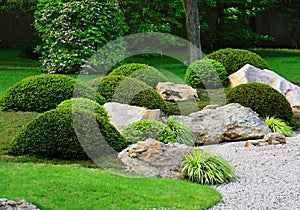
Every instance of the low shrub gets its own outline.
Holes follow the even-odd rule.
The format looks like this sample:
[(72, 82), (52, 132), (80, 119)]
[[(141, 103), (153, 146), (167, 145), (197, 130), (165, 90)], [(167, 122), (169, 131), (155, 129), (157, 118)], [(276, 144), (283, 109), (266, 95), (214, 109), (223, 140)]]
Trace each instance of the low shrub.
[(145, 119), (130, 124), (122, 129), (122, 133), (125, 138), (131, 143), (135, 143), (139, 141), (144, 141), (150, 138), (154, 139), (161, 142), (167, 143), (176, 141), (176, 136), (172, 130), (166, 125), (163, 123), (159, 121)]
[(162, 82), (166, 82), (167, 80), (165, 76), (155, 68), (147, 65), (146, 64), (134, 63), (130, 63), (128, 64), (124, 64), (115, 69), (110, 73), (109, 72), (109, 76), (126, 76), (130, 77), (135, 78), (144, 82), (148, 85), (154, 88), (156, 87), (157, 83)]
[(219, 62), (215, 60), (211, 59), (202, 59), (194, 62), (189, 66), (186, 72), (184, 79), (185, 83), (189, 84), (190, 85), (194, 88), (203, 88), (210, 89), (221, 88), (223, 84), (223, 86), (227, 86), (227, 73), (223, 65)]
[(266, 84), (253, 82), (253, 83), (242, 84), (231, 89), (227, 96), (227, 103), (238, 103), (244, 106), (249, 107), (254, 111), (258, 113), (262, 117), (271, 116), (275, 116), (288, 122), (292, 121), (293, 114), (292, 109), (289, 103), (285, 97), (279, 92)]
[(206, 184), (211, 185), (224, 183), (234, 179), (234, 169), (232, 165), (220, 156), (212, 154), (206, 151), (198, 150), (200, 149), (195, 149), (193, 154), (186, 155), (184, 161), (182, 165), (182, 172), (184, 177), (187, 178), (193, 182), (196, 182), (204, 185)]
[(270, 117), (268, 115), (265, 119), (265, 122), (270, 129), (274, 132), (279, 132), (285, 135), (286, 136), (293, 136), (295, 133), (290, 126), (287, 125), (287, 123), (280, 119), (273, 117), (275, 116)]
[(166, 111), (165, 103), (161, 96), (153, 89), (142, 81), (133, 78), (122, 76), (107, 76), (102, 78), (98, 88), (98, 93), (103, 96), (104, 96), (107, 101), (119, 102), (120, 103), (133, 105), (137, 106), (144, 107), (151, 109), (160, 109)]
[(229, 76), (237, 71), (242, 67), (247, 64), (250, 64), (258, 68), (263, 69), (270, 69), (270, 67), (263, 58), (256, 54), (247, 50), (240, 49), (224, 48), (226, 49), (221, 49), (212, 53), (206, 56), (208, 57), (208, 58), (216, 60), (220, 62), (225, 68)]
[(68, 76), (62, 75), (55, 75), (46, 74), (42, 75), (28, 77), (14, 85), (14, 86), (7, 90), (1, 98), (0, 101), (0, 107), (5, 111), (20, 111), (43, 112), (55, 108), (58, 104), (65, 100), (69, 99), (73, 97), (81, 97), (90, 98), (93, 94), (93, 90), (86, 84)]
[(57, 107), (66, 107), (79, 108), (86, 109), (93, 112), (98, 114), (104, 118), (105, 119), (109, 120), (108, 113), (105, 108), (95, 101), (85, 98), (73, 98), (64, 101), (60, 103)]
[(193, 134), (189, 128), (183, 124), (173, 116), (170, 116), (168, 119), (168, 125), (173, 132), (175, 133), (176, 137), (176, 142), (181, 144), (185, 144), (190, 146), (194, 146), (195, 144), (195, 140)]
[(26, 154), (40, 156), (48, 158), (55, 158), (71, 160), (76, 159), (88, 159), (86, 152), (96, 158), (110, 151), (106, 144), (108, 144), (117, 151), (120, 151), (128, 146), (128, 142), (126, 140), (116, 129), (116, 128), (100, 115), (87, 110), (78, 108), (72, 110), (69, 106), (65, 108), (59, 108), (48, 111), (40, 115), (25, 126), (12, 142), (10, 150), (10, 154), (15, 155), (24, 155)]

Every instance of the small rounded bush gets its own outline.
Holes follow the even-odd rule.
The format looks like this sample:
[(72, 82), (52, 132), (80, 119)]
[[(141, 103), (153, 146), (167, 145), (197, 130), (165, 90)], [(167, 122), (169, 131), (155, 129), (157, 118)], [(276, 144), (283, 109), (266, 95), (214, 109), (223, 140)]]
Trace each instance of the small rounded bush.
[(85, 98), (73, 98), (64, 101), (60, 103), (57, 107), (65, 107), (80, 108), (89, 110), (100, 115), (105, 119), (109, 120), (108, 113), (105, 108), (95, 101)]
[(175, 142), (176, 140), (176, 136), (172, 130), (166, 125), (163, 123), (159, 121), (145, 119), (130, 124), (122, 129), (122, 133), (125, 138), (131, 143), (135, 143), (139, 141), (144, 141), (150, 138), (151, 138), (164, 143)]
[(164, 75), (155, 68), (147, 65), (146, 64), (134, 63), (128, 63), (130, 64), (125, 64), (120, 66), (112, 71), (109, 75), (110, 76), (126, 76), (130, 77), (135, 78), (144, 82), (148, 85), (154, 88), (156, 87), (157, 83), (162, 82), (166, 82), (167, 80)]
[(256, 54), (247, 50), (238, 49), (226, 48), (225, 49), (221, 49), (210, 54), (206, 57), (219, 61), (224, 66), (226, 71), (227, 71), (228, 75), (230, 75), (234, 73), (247, 64), (250, 64), (258, 68), (263, 69), (270, 69), (270, 67), (263, 58)]
[(44, 75), (33, 76), (26, 78), (15, 85), (6, 91), (0, 100), (0, 107), (5, 111), (13, 110), (14, 111), (22, 111), (43, 112), (54, 108), (60, 103), (65, 100), (69, 99), (73, 97), (83, 97), (90, 98), (93, 94), (93, 90), (86, 84), (82, 82), (68, 76), (63, 75), (43, 74)]
[(144, 107), (151, 109), (160, 109), (165, 111), (165, 103), (161, 96), (152, 88), (143, 82), (139, 80), (133, 78), (122, 76), (107, 76), (103, 77), (99, 85), (98, 92), (100, 95), (104, 96), (107, 101), (111, 101), (120, 103), (127, 104)]
[(275, 116), (279, 118), (287, 121), (291, 121), (293, 116), (292, 109), (289, 103), (285, 97), (281, 93), (266, 84), (253, 82), (251, 83), (243, 84), (235, 87), (231, 89), (227, 96), (227, 103), (238, 103), (244, 106), (249, 107), (253, 110), (257, 112), (261, 117), (271, 116)]
[(185, 82), (194, 88), (211, 89), (220, 88), (222, 84), (223, 86), (227, 86), (227, 73), (223, 65), (219, 62), (215, 60), (211, 59), (202, 59), (194, 62), (189, 66), (186, 72), (184, 79)]
[(186, 155), (184, 161), (182, 165), (182, 172), (184, 176), (190, 180), (204, 185), (206, 184), (210, 185), (226, 183), (234, 179), (234, 169), (232, 165), (227, 161), (220, 156), (212, 154), (206, 151), (199, 150), (195, 148), (194, 153)]
[[(48, 158), (55, 158), (71, 160), (76, 159), (88, 159), (86, 152), (94, 157), (101, 156), (107, 152), (106, 142), (118, 152), (127, 147), (128, 143), (124, 137), (118, 132), (114, 126), (101, 116), (90, 111), (78, 108), (74, 109), (68, 108), (59, 108), (48, 111), (40, 115), (25, 126), (13, 141), (11, 145), (10, 154), (15, 155), (23, 155), (27, 154), (45, 157)], [(78, 136), (82, 139), (80, 143)], [(85, 145), (85, 151), (82, 146), (82, 145)], [(77, 121), (73, 121), (75, 117)], [(77, 126), (74, 126), (75, 122)]]

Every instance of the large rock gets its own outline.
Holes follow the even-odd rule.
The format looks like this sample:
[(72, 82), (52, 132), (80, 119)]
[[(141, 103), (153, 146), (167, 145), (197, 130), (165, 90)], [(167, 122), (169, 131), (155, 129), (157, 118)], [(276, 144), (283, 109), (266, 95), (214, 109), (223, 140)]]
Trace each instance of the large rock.
[(120, 130), (127, 125), (132, 123), (143, 119), (147, 119), (158, 120), (160, 115), (160, 110), (158, 109), (151, 110), (143, 107), (132, 106), (130, 105), (117, 103), (115, 102), (104, 103), (104, 108), (107, 110), (111, 124), (115, 126), (116, 128)]
[(225, 141), (257, 139), (263, 138), (267, 134), (271, 132), (268, 126), (260, 119), (258, 114), (251, 109), (250, 108), (241, 106), (240, 104), (233, 103), (224, 106), (212, 105), (207, 106), (202, 110), (198, 112), (192, 113), (188, 116), (176, 116), (177, 119), (190, 128), (193, 133), (195, 137), (195, 143), (200, 145), (207, 144), (214, 144)]
[(300, 87), (288, 81), (274, 72), (266, 69), (262, 70), (253, 66), (246, 64), (246, 65), (236, 72), (230, 75), (229, 78), (229, 86), (232, 87), (251, 82), (258, 82), (266, 84), (272, 87), (284, 95), (291, 105), (293, 109), (294, 114), (294, 118), (300, 118)]
[(130, 146), (119, 153), (119, 157), (123, 163), (127, 171), (131, 172), (137, 175), (152, 177), (160, 177), (176, 179), (182, 179), (180, 171), (180, 167), (183, 161), (186, 154), (193, 152), (193, 147), (181, 144), (176, 143), (172, 144), (165, 144), (152, 139), (150, 139), (143, 142), (141, 141), (136, 144)]
[(196, 89), (195, 89), (190, 86), (186, 84), (177, 84), (169, 82), (159, 82), (156, 87), (156, 91), (160, 94), (163, 99), (167, 101), (185, 101), (194, 100), (198, 99), (198, 97)]

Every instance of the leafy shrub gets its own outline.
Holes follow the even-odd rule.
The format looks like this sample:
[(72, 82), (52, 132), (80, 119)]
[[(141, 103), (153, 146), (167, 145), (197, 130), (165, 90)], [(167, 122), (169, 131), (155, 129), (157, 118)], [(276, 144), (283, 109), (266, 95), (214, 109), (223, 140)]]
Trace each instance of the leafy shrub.
[(193, 147), (195, 142), (194, 137), (190, 129), (179, 121), (173, 116), (170, 116), (168, 119), (168, 125), (173, 132), (175, 133), (176, 137), (176, 142), (181, 144), (185, 144)]
[[(84, 60), (88, 60), (98, 50), (103, 46), (111, 41), (121, 37), (127, 29), (127, 27), (124, 21), (124, 17), (118, 6), (118, 2), (114, 0), (110, 1), (82, 0), (54, 0), (50, 1), (46, 0), (39, 0), (34, 14), (35, 20), (34, 25), (41, 40), (42, 44), (38, 46), (37, 51), (41, 53), (42, 64), (47, 71), (51, 73), (67, 73), (78, 72), (81, 66), (85, 64)], [(114, 50), (107, 49), (104, 55), (105, 59), (97, 62), (101, 63), (104, 62), (105, 64), (114, 63), (123, 51), (121, 42), (119, 46), (114, 46)]]
[(167, 80), (163, 74), (156, 69), (152, 67), (145, 64), (135, 63), (128, 63), (130, 64), (125, 64), (120, 66), (112, 71), (109, 75), (110, 76), (128, 76), (134, 78), (135, 78), (144, 82), (148, 85), (154, 88), (156, 87), (157, 83), (162, 82), (166, 82)]
[(89, 110), (100, 115), (105, 119), (109, 120), (108, 113), (105, 108), (95, 101), (85, 98), (73, 98), (64, 101), (60, 103), (57, 107), (65, 107), (80, 108)]
[(213, 185), (214, 184), (221, 184), (229, 181), (234, 179), (234, 168), (224, 159), (220, 156), (212, 154), (206, 151), (198, 150), (200, 149), (195, 149), (193, 154), (186, 155), (184, 161), (182, 165), (182, 172), (184, 176), (190, 180), (204, 185), (205, 184)]
[(107, 76), (103, 77), (99, 85), (98, 92), (100, 95), (104, 96), (107, 101), (111, 101), (138, 106), (145, 107), (151, 109), (160, 109), (164, 111), (166, 110), (164, 101), (160, 95), (154, 90), (143, 82), (139, 80), (133, 78), (122, 76)]
[(289, 103), (285, 97), (280, 93), (276, 90), (266, 84), (253, 82), (253, 83), (242, 84), (231, 89), (227, 96), (227, 103), (238, 103), (244, 106), (249, 107), (263, 117), (270, 116), (275, 116), (286, 121), (290, 122), (293, 116), (292, 109)]
[[(48, 111), (42, 114), (26, 125), (13, 141), (11, 145), (10, 154), (15, 155), (23, 155), (27, 154), (46, 157), (49, 158), (72, 159), (89, 159), (85, 152), (87, 151), (95, 157), (101, 155), (106, 152), (107, 147), (104, 146), (106, 142), (117, 151), (120, 151), (129, 145), (122, 135), (118, 132), (114, 126), (101, 116), (87, 110), (78, 108), (72, 110), (72, 109), (68, 107), (66, 108), (59, 108)], [(79, 142), (78, 135), (85, 141)], [(93, 125), (96, 119), (97, 125)], [(77, 127), (73, 126), (76, 121)], [(82, 145), (85, 145), (85, 151), (82, 146)], [(99, 129), (102, 134), (99, 135)]]
[(256, 54), (247, 50), (238, 49), (226, 48), (225, 49), (221, 49), (210, 54), (206, 57), (219, 61), (224, 66), (229, 76), (237, 71), (246, 64), (250, 64), (258, 68), (263, 69), (270, 69), (270, 67), (263, 58)]
[(68, 76), (62, 75), (52, 75), (46, 74), (44, 75), (32, 76), (24, 79), (16, 84), (12, 87), (6, 91), (0, 100), (0, 105), (3, 110), (24, 111), (43, 112), (54, 108), (60, 103), (65, 100), (69, 99), (73, 97), (92, 97), (93, 93), (92, 89), (86, 84)]
[(268, 126), (273, 132), (279, 132), (285, 135), (286, 136), (293, 136), (295, 134), (291, 127), (287, 125), (287, 123), (280, 119), (273, 117), (275, 116), (271, 117), (267, 116), (265, 119), (265, 122)]
[(184, 79), (185, 82), (195, 88), (213, 89), (218, 88), (222, 85), (227, 86), (227, 73), (225, 69), (221, 63), (215, 60), (211, 59), (202, 59), (194, 62), (189, 66), (186, 72)]
[(159, 121), (145, 119), (130, 124), (122, 129), (122, 133), (125, 138), (132, 143), (135, 143), (139, 141), (144, 141), (150, 138), (155, 139), (158, 141), (166, 143), (173, 142), (177, 141), (176, 140), (176, 136), (167, 125)]
[(165, 101), (167, 111), (164, 113), (167, 113), (169, 115), (184, 115), (186, 116), (193, 112), (196, 112), (200, 110), (201, 109), (200, 104), (201, 103), (203, 102), (198, 101), (179, 101), (175, 102), (171, 101)]

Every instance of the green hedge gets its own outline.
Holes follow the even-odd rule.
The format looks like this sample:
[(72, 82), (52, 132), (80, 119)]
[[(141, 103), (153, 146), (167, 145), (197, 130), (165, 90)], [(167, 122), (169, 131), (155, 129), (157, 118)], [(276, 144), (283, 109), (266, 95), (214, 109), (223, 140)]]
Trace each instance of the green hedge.
[(270, 69), (270, 67), (264, 59), (260, 56), (254, 53), (247, 50), (240, 49), (224, 48), (226, 49), (221, 49), (212, 53), (206, 56), (208, 57), (208, 58), (216, 60), (220, 62), (224, 66), (226, 71), (227, 71), (228, 75), (230, 75), (234, 73), (247, 64), (250, 64), (258, 68), (263, 69)]
[(263, 117), (271, 116), (275, 116), (279, 118), (287, 121), (291, 121), (293, 116), (292, 108), (287, 100), (281, 93), (266, 84), (253, 82), (251, 83), (243, 84), (235, 87), (231, 89), (227, 96), (227, 103), (238, 103), (244, 106), (249, 107)]
[(92, 98), (93, 94), (93, 90), (86, 84), (71, 77), (63, 75), (47, 74), (41, 75), (28, 77), (14, 85), (14, 86), (7, 90), (1, 98), (0, 101), (0, 107), (5, 111), (24, 111), (43, 112), (55, 108), (60, 103), (65, 100), (69, 99), (73, 97), (79, 97)]
[[(87, 110), (78, 108), (74, 109), (68, 108), (58, 108), (45, 112), (26, 125), (13, 141), (11, 145), (10, 154), (15, 155), (24, 155), (29, 154), (49, 158), (70, 159), (68, 160), (79, 159), (88, 159), (86, 152), (96, 158), (110, 151), (105, 145), (107, 143), (118, 152), (127, 147), (128, 143), (124, 137), (118, 132), (114, 126), (109, 123), (106, 119), (99, 115)], [(82, 146), (82, 145), (84, 145), (85, 151)]]

